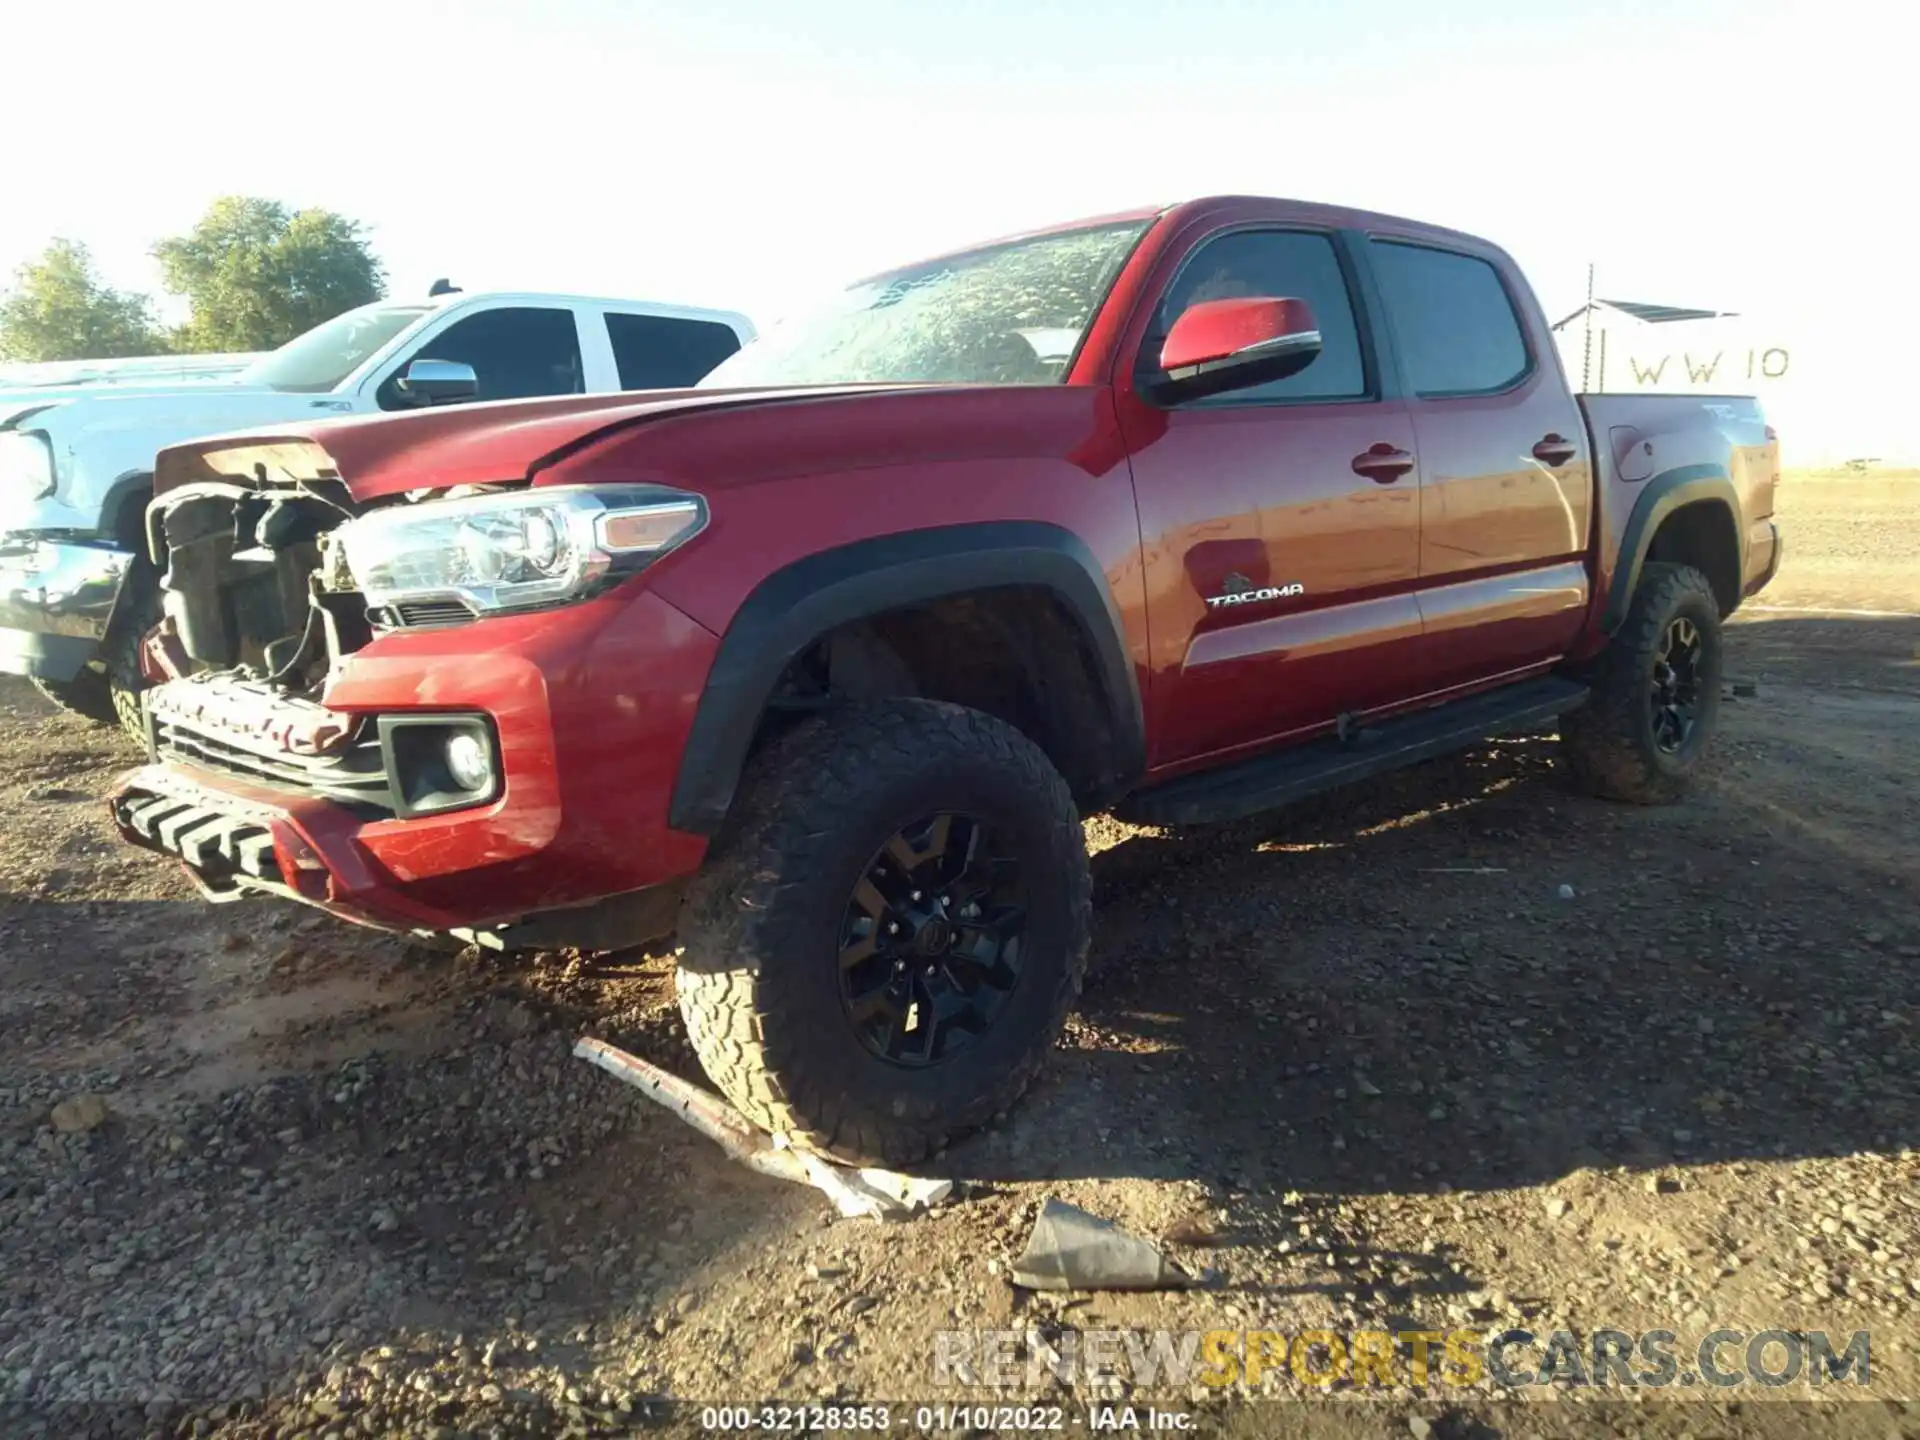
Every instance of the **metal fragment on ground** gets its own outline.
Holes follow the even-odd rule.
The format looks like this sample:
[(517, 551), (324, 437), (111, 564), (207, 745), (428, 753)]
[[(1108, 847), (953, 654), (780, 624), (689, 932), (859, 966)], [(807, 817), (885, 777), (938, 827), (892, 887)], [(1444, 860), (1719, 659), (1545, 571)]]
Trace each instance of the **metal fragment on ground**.
[(1057, 1199), (1048, 1198), (1036, 1219), (1027, 1246), (1012, 1270), (1012, 1282), (1032, 1290), (1140, 1290), (1180, 1288), (1192, 1283), (1186, 1274), (1167, 1261), (1158, 1246), (1123, 1231), (1110, 1222)]

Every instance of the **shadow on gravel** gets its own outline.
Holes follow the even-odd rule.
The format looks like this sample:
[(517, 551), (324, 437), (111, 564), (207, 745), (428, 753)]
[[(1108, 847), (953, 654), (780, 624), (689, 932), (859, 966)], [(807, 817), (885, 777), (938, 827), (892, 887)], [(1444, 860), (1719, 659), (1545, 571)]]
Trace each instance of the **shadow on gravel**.
[[(1300, 1245), (1300, 1218), (1340, 1194), (1466, 1191), (1541, 1184), (1584, 1166), (1634, 1166), (1670, 1182), (1688, 1165), (1895, 1150), (1920, 1143), (1912, 969), (1920, 954), (1916, 885), (1858, 864), (1846, 830), (1766, 830), (1757, 817), (1799, 781), (1759, 753), (1743, 714), (1769, 705), (1765, 690), (1731, 711), (1726, 776), (1684, 807), (1641, 811), (1573, 797), (1554, 781), (1546, 741), (1497, 743), (1273, 818), (1212, 831), (1132, 837), (1096, 856), (1097, 935), (1084, 1002), (1043, 1081), (1002, 1127), (950, 1151), (945, 1171), (979, 1183), (1133, 1177), (1207, 1181), (1234, 1215), (1232, 1244)], [(8, 1353), (85, 1304), (111, 1338), (107, 1354), (141, 1356), (121, 1382), (153, 1385), (152, 1361), (178, 1394), (226, 1393), (304, 1371), (400, 1332), (507, 1338), (484, 1352), (508, 1398), (543, 1355), (571, 1355), (634, 1327), (681, 1324), (672, 1298), (709, 1267), (737, 1262), (758, 1235), (813, 1223), (818, 1197), (732, 1167), (682, 1125), (567, 1055), (570, 1034), (588, 1021), (689, 1076), (698, 1074), (664, 999), (665, 969), (604, 961), (577, 981), (508, 968), (448, 1000), (450, 1036), (427, 1056), (372, 1044), (354, 1058), (71, 1139), (18, 1131), (0, 1192), (20, 1222), (0, 1236), (0, 1353)], [(52, 964), (62, 943), (84, 953), (68, 1006), (77, 1036), (95, 1038), (83, 1008), (135, 974), (168, 1004), (183, 1002), (162, 964), (125, 968), (97, 938), (164, 948), (176, 905), (58, 907), (40, 901), (6, 908), (0, 940), (19, 964)], [(1920, 627), (1776, 624), (1739, 626), (1733, 673), (1790, 672), (1796, 684), (1910, 687)], [(1874, 754), (1891, 725), (1887, 768), (1833, 772), (1908, 827), (1910, 714), (1854, 707)], [(1469, 1285), (1434, 1255), (1341, 1252), (1402, 1279), (1378, 1294), (1387, 1306)], [(22, 1074), (9, 1101), (39, 1117), (56, 1095)], [(0, 1040), (44, 1035), (43, 1019), (16, 1015)], [(1296, 1293), (1369, 1288), (1354, 1273)], [(237, 1243), (250, 1258), (229, 1277), (223, 1253)], [(244, 1312), (247, 1328), (215, 1341), (218, 1324)]]
[[(267, 1389), (316, 1386), (338, 1360), (386, 1343), (423, 1366), (447, 1356), (485, 1371), (511, 1404), (557, 1366), (580, 1374), (595, 1343), (653, 1321), (680, 1323), (672, 1303), (700, 1271), (774, 1226), (811, 1215), (808, 1193), (735, 1167), (682, 1124), (568, 1055), (578, 1017), (554, 1016), (504, 975), (492, 986), (433, 993), (453, 961), (395, 953), (389, 972), (401, 1006), (385, 1011), (376, 992), (351, 1020), (319, 1013), (279, 1027), (263, 1067), (217, 1092), (137, 1105), (134, 1096), (168, 1084), (175, 1063), (203, 1074), (210, 1060), (159, 1046), (70, 1070), (0, 1058), (0, 1349), (18, 1401), (124, 1394), (255, 1404)], [(106, 1097), (107, 1120), (83, 1134), (60, 1135), (46, 1123), (51, 1104), (82, 1091)], [(433, 1012), (434, 1028), (417, 1036), (403, 1022), (414, 1004)], [(182, 1030), (217, 1013), (178, 1005)], [(37, 1016), (0, 1036), (36, 1038)], [(52, 1434), (74, 1433), (51, 1407)]]
[(1892, 691), (1920, 697), (1920, 616), (1894, 615), (1878, 618), (1800, 613), (1792, 618), (1745, 618), (1730, 628), (1730, 652), (1740, 670), (1764, 679), (1772, 677), (1839, 688)]
[[(541, 1366), (579, 1367), (593, 1340), (664, 1314), (692, 1276), (772, 1224), (811, 1212), (807, 1193), (734, 1167), (683, 1125), (568, 1054), (586, 1015), (552, 999), (556, 967), (456, 959), (266, 901), (214, 909), (193, 901), (88, 901), (0, 896), (0, 1403), (136, 1393), (228, 1402), (324, 1375), (338, 1356), (430, 1335), (443, 1350), (475, 1334), (508, 1398)], [(687, 1074), (698, 1074), (659, 1008), (638, 998), (626, 1023)], [(53, 1105), (89, 1093), (105, 1098), (105, 1121), (65, 1135), (49, 1123)], [(57, 1435), (82, 1411), (46, 1409)]]
[[(1273, 818), (1205, 831), (1132, 837), (1096, 856), (1096, 938), (1081, 1012), (1044, 1083), (1005, 1126), (951, 1153), (948, 1172), (980, 1181), (1198, 1177), (1237, 1192), (1233, 1210), (1255, 1225), (1283, 1193), (1441, 1193), (1543, 1184), (1586, 1166), (1660, 1171), (1705, 1163), (1887, 1152), (1920, 1143), (1920, 1068), (1910, 976), (1920, 958), (1920, 885), (1867, 862), (1846, 826), (1768, 828), (1823, 744), (1836, 774), (1811, 776), (1829, 802), (1872, 807), (1886, 833), (1914, 837), (1914, 811), (1901, 805), (1913, 713), (1839, 702), (1849, 734), (1798, 733), (1799, 710), (1771, 703), (1762, 695), (1730, 703), (1717, 781), (1677, 808), (1637, 809), (1572, 795), (1553, 774), (1551, 738), (1511, 741), (1419, 768)], [(1787, 676), (1794, 686), (1920, 691), (1920, 621), (1748, 623), (1733, 631), (1730, 676)], [(1789, 719), (1785, 750), (1753, 742), (1769, 713)]]

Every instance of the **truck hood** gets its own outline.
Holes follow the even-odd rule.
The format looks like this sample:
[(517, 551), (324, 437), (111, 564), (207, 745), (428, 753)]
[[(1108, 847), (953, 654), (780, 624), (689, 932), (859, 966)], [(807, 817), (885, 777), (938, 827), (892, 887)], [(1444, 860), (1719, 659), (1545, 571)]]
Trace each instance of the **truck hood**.
[(82, 384), (33, 386), (0, 389), (0, 429), (20, 414), (78, 400), (138, 399), (214, 390), (231, 393), (255, 388), (243, 386), (230, 377), (215, 377), (196, 381), (183, 380), (141, 385), (100, 381)]
[(317, 415), (335, 402), (331, 398), (214, 381), (204, 384), (183, 383), (164, 386), (95, 386), (14, 391), (0, 394), (0, 429), (20, 421), (47, 432), (58, 451), (82, 434), (109, 431), (152, 431), (153, 449), (170, 440)]
[(884, 393), (912, 387), (868, 386), (771, 390), (689, 390), (565, 397), (546, 400), (483, 402), (403, 414), (318, 420), (292, 425), (272, 425), (175, 446), (160, 452), (155, 473), (156, 493), (190, 481), (254, 474), (262, 464), (270, 478), (292, 481), (337, 474), (357, 501), (416, 490), (519, 481), (541, 482), (541, 471), (588, 445), (643, 424), (785, 404), (802, 404), (845, 396)]

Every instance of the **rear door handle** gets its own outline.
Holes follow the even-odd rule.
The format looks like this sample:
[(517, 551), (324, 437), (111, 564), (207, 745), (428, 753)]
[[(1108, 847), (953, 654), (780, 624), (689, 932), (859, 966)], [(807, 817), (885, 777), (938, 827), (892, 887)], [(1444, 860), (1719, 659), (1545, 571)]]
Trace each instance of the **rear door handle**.
[(1577, 453), (1577, 445), (1556, 433), (1549, 433), (1532, 448), (1532, 456), (1551, 467), (1557, 467), (1568, 463)]
[(1413, 469), (1415, 462), (1414, 455), (1382, 441), (1372, 446), (1365, 452), (1353, 458), (1351, 465), (1355, 472), (1378, 483), (1385, 484), (1393, 483)]

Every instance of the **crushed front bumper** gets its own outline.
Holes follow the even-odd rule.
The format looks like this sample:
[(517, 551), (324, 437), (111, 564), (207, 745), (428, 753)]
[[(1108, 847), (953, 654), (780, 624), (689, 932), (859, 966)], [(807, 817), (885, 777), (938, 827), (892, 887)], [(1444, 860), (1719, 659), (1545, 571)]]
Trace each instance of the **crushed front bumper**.
[(58, 682), (71, 681), (93, 657), (104, 634), (133, 555), (106, 543), (53, 539), (31, 534), (0, 535), (0, 671)]
[(447, 917), (409, 901), (354, 840), (357, 827), (351, 815), (325, 799), (289, 796), (270, 787), (245, 784), (227, 776), (201, 778), (180, 766), (153, 764), (128, 774), (110, 800), (111, 815), (125, 840), (180, 858), (204, 895), (213, 900), (238, 899), (251, 892), (265, 892), (313, 904), (351, 921), (391, 930), (445, 930)]
[(241, 876), (270, 889), (287, 889), (274, 845), (269, 811), (236, 811), (230, 798), (216, 805), (181, 799), (169, 794), (150, 793), (134, 789), (117, 794), (112, 805), (116, 821), (124, 829), (183, 859), (191, 872), (203, 879), (203, 888), (216, 899), (240, 894)]
[[(153, 761), (124, 777), (110, 802), (114, 823), (129, 842), (179, 858), (211, 897), (266, 891), (388, 930), (511, 934), (512, 943), (580, 944), (615, 929), (633, 933), (672, 911), (666, 897), (704, 858), (705, 838), (673, 830), (667, 814), (675, 773), (717, 639), (657, 596), (616, 593), (563, 610), (493, 618), (444, 629), (384, 634), (340, 663), (320, 700), (293, 700), (254, 683), (213, 676), (170, 682), (146, 691)], [(394, 798), (406, 791), (396, 752), (375, 739), (395, 719), (432, 721), (483, 715), (497, 738), (501, 785), (496, 799), (438, 813), (411, 813)]]

